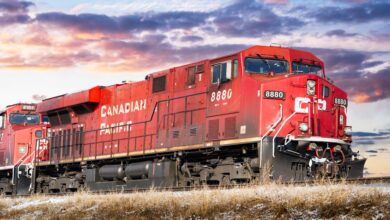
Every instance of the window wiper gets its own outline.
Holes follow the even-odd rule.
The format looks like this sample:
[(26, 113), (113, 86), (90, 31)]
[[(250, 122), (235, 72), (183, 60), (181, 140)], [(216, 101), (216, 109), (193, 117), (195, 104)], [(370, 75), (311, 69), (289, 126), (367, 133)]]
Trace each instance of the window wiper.
[(271, 72), (271, 68), (267, 60), (263, 59), (260, 60), (267, 65), (269, 71), (267, 72)]

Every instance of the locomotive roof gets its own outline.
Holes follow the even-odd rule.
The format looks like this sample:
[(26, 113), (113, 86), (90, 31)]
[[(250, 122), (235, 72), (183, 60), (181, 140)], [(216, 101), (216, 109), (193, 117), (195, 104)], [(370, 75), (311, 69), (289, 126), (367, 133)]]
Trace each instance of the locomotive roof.
[[(323, 67), (323, 63), (322, 60), (310, 52), (297, 49), (293, 48), (277, 46), (269, 46), (255, 45), (239, 51), (225, 55), (212, 58), (208, 59), (199, 60), (194, 62), (188, 63), (182, 65), (176, 66), (166, 69), (154, 72), (146, 75), (146, 79), (147, 78), (151, 76), (157, 76), (171, 69), (183, 67), (203, 62), (217, 60), (236, 55), (240, 53), (243, 53), (255, 50), (262, 50), (273, 53), (277, 54), (280, 53), (292, 55), (296, 55), (295, 54), (307, 57), (310, 59), (320, 63)], [(273, 54), (266, 54), (269, 55), (275, 55)]]

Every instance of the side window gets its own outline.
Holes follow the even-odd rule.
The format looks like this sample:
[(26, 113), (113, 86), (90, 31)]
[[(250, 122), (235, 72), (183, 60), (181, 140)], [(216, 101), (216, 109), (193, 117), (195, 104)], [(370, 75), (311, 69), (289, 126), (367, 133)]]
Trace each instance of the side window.
[(67, 124), (71, 123), (71, 120), (70, 115), (68, 111), (64, 110), (65, 111), (59, 111), (58, 113), (61, 123), (61, 124), (65, 125), (63, 124)]
[(5, 114), (1, 114), (3, 115), (0, 115), (0, 129), (4, 129), (5, 127), (6, 118), (5, 120)]
[(50, 123), (52, 126), (56, 126), (60, 125), (60, 121), (56, 112), (49, 112), (48, 115)]
[(220, 82), (221, 66), (220, 64), (216, 64), (212, 66), (212, 81), (213, 85), (214, 83), (218, 83)]
[(153, 78), (153, 82), (152, 91), (154, 93), (164, 91), (166, 88), (166, 76), (160, 76), (162, 77)]
[(232, 68), (231, 64), (233, 64), (229, 61), (227, 62), (219, 63), (212, 65), (212, 82), (213, 84), (218, 83), (223, 83), (227, 82), (232, 79)]
[(238, 60), (233, 60), (232, 63), (232, 72), (233, 78), (236, 78), (238, 75)]
[(196, 74), (195, 76), (196, 71), (196, 67), (195, 66), (193, 67), (188, 68), (187, 81), (187, 85), (194, 85), (196, 80)]
[(325, 86), (323, 86), (323, 92), (322, 93), (324, 98), (327, 97), (329, 97), (329, 87)]
[(47, 116), (42, 116), (42, 123), (45, 124), (49, 124), (50, 120), (49, 122), (49, 117)]

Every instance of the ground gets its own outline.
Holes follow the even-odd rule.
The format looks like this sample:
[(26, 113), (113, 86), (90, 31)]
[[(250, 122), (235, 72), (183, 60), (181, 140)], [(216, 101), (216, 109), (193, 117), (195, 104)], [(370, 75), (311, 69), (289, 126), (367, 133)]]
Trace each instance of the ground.
[(287, 219), (317, 219), (321, 218), (330, 219), (390, 219), (390, 186), (385, 184), (367, 185), (332, 184), (306, 185), (297, 186), (276, 184), (272, 183), (260, 186), (249, 186), (230, 189), (205, 189), (182, 192), (160, 192), (153, 190), (128, 194), (117, 193), (113, 194), (98, 195), (85, 192), (64, 196), (53, 196), (35, 195), (29, 198), (24, 197), (12, 198), (6, 197), (0, 198), (0, 219)]

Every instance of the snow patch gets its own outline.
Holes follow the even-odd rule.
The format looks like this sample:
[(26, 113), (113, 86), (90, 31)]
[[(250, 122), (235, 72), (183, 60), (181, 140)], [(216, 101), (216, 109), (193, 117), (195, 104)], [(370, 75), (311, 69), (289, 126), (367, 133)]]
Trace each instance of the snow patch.
[(20, 203), (11, 207), (10, 209), (17, 210), (23, 209), (28, 207), (41, 205), (51, 203), (51, 204), (64, 203), (67, 201), (67, 198), (61, 197), (52, 197), (54, 198), (50, 198), (43, 200), (37, 200), (23, 201)]

